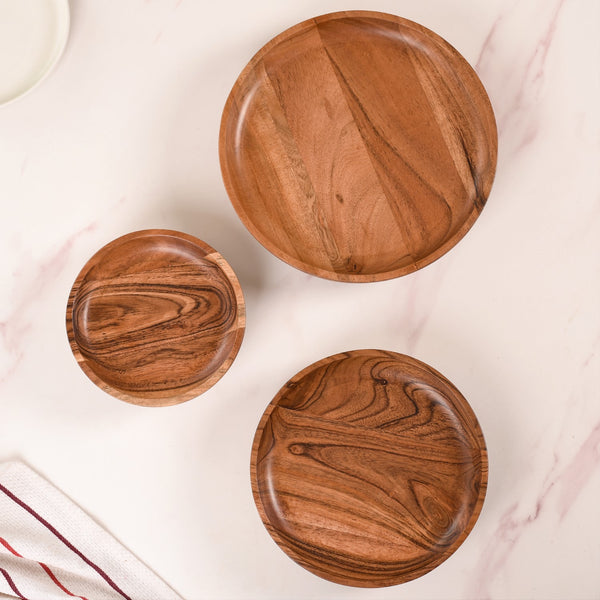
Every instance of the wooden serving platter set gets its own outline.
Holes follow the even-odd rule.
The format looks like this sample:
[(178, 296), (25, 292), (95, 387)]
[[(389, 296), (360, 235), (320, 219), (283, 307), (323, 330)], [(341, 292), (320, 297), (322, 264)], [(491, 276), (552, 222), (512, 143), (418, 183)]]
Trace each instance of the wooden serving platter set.
[[(229, 197), (244, 225), (265, 248), (289, 264), (311, 274), (342, 282), (372, 282), (405, 275), (428, 265), (457, 244), (477, 219), (491, 191), (497, 156), (496, 124), (489, 99), (475, 72), (453, 47), (430, 30), (400, 17), (375, 12), (355, 11), (324, 15), (296, 25), (271, 40), (250, 61), (231, 90), (222, 115), (219, 149), (222, 174)], [(261, 520), (276, 543), (298, 564), (329, 581), (363, 588), (395, 585), (423, 575), (449, 557), (470, 533), (481, 511), (487, 484), (487, 455), (483, 435), (470, 405), (449, 380), (427, 365), (411, 357), (384, 350), (356, 350), (324, 358), (289, 379), (267, 407), (257, 428), (251, 455), (251, 486)], [(88, 261), (74, 283), (67, 306), (67, 331), (71, 348), (82, 370), (96, 385), (119, 399), (145, 406), (166, 406), (189, 400), (213, 386), (231, 366), (244, 336), (245, 310), (241, 286), (227, 261), (207, 243), (187, 234), (159, 229), (130, 233), (106, 245)]]

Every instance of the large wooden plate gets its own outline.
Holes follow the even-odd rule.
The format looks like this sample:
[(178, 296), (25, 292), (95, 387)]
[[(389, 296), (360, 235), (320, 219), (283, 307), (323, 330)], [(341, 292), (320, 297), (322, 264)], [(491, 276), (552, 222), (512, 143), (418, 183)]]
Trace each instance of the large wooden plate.
[(231, 365), (241, 345), (245, 326), (245, 307), (241, 288), (233, 271), (221, 255), (204, 242), (190, 235), (168, 230), (148, 230), (128, 234), (106, 245), (88, 261), (75, 281), (69, 297), (66, 317), (67, 331), (72, 351), (82, 369), (99, 387), (118, 398), (138, 405), (163, 406), (180, 403), (198, 395), (216, 383)]
[(383, 280), (406, 274), (433, 262), (456, 244), (474, 223), (488, 198), (495, 171), (497, 148), (496, 124), (489, 99), (475, 72), (456, 50), (436, 34), (418, 24), (396, 16), (376, 12), (354, 11), (324, 15), (298, 24), (273, 39), (256, 54), (236, 81), (224, 108), (220, 134), (220, 159), (224, 182), (233, 205), (247, 228), (267, 249), (286, 262), (309, 273), (334, 280), (360, 282)]
[(401, 583), (423, 575), (449, 557), (465, 539), (478, 518), (486, 492), (488, 466), (484, 438), (472, 409), (457, 389), (434, 369), (408, 356), (377, 350), (360, 350), (328, 357), (301, 371), (283, 387), (265, 411), (254, 438), (251, 463), (252, 490), (259, 513), (272, 538), (293, 560), (317, 575), (334, 582), (361, 587), (379, 587)]

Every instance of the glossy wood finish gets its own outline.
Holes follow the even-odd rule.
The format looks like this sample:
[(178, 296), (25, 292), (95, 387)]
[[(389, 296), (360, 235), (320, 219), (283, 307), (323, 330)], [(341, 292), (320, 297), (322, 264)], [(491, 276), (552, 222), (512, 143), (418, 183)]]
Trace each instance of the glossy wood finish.
[(377, 350), (359, 350), (325, 358), (300, 372), (283, 387), (265, 411), (254, 438), (251, 463), (252, 490), (261, 518), (274, 540), (296, 562), (325, 579), (352, 586), (377, 587), (397, 584), (419, 577), (444, 561), (465, 539), (478, 518), (486, 493), (488, 465), (484, 438), (472, 409), (457, 389), (433, 368), (408, 356)]
[(249, 63), (233, 87), (223, 113), (220, 135), (220, 159), (224, 181), (233, 205), (247, 228), (265, 247), (286, 262), (309, 273), (340, 281), (377, 281), (407, 274), (434, 261), (456, 244), (474, 223), (488, 198), (495, 171), (497, 148), (496, 122), (486, 92), (474, 71), (452, 46), (428, 29), (400, 17), (375, 12), (353, 11), (326, 15), (295, 25), (265, 45)]
[(125, 235), (104, 247), (91, 258), (77, 277), (69, 297), (66, 320), (71, 348), (81, 368), (96, 385), (116, 397), (135, 404), (150, 406), (165, 406), (179, 403), (199, 395), (217, 382), (231, 365), (241, 345), (245, 326), (245, 307), (241, 288), (231, 268), (218, 252), (197, 238), (179, 232), (164, 230), (146, 230)]

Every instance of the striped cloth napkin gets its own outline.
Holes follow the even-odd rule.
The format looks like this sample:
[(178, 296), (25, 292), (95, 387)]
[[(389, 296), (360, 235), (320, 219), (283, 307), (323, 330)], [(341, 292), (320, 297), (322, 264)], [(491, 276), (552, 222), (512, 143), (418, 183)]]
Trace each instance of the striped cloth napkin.
[(18, 598), (28, 600), (64, 600), (70, 597), (82, 600), (183, 600), (179, 596), (60, 491), (20, 462), (0, 463), (0, 598)]

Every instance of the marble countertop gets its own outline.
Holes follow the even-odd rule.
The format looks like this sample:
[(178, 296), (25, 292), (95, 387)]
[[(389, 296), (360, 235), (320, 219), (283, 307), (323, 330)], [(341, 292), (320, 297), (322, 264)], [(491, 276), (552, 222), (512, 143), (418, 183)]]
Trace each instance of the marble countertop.
[[(600, 80), (598, 76), (600, 4), (594, 0), (494, 0), (368, 1), (350, 5), (340, 0), (307, 0), (288, 5), (274, 0), (207, 2), (188, 0), (72, 0), (72, 31), (64, 57), (51, 77), (28, 96), (0, 110), (0, 460), (20, 458), (63, 490), (188, 600), (204, 598), (377, 599), (600, 599), (600, 196)], [(375, 284), (342, 284), (311, 277), (284, 264), (264, 250), (242, 226), (228, 200), (220, 175), (217, 148), (220, 116), (227, 94), (245, 63), (269, 39), (292, 24), (317, 14), (349, 8), (381, 10), (413, 19), (442, 35), (474, 65), (490, 95), (499, 126), (499, 158), (496, 180), (486, 208), (469, 234), (443, 258), (413, 275)], [(255, 428), (266, 405), (287, 379), (308, 364), (339, 351), (368, 346), (408, 353), (432, 365), (455, 383), (476, 411), (487, 441), (490, 465), (489, 489), (480, 519), (464, 544), (445, 563), (420, 579), (393, 588), (369, 590), (347, 588), (319, 579), (289, 560), (266, 533), (253, 503), (249, 477), (250, 449)], [(201, 397), (171, 408), (146, 409), (120, 402), (93, 386), (76, 364), (68, 346), (63, 317), (70, 287), (83, 264), (99, 247), (122, 234), (144, 228), (171, 228), (198, 236), (220, 251), (238, 274), (247, 302), (247, 334), (237, 359), (223, 380)]]

